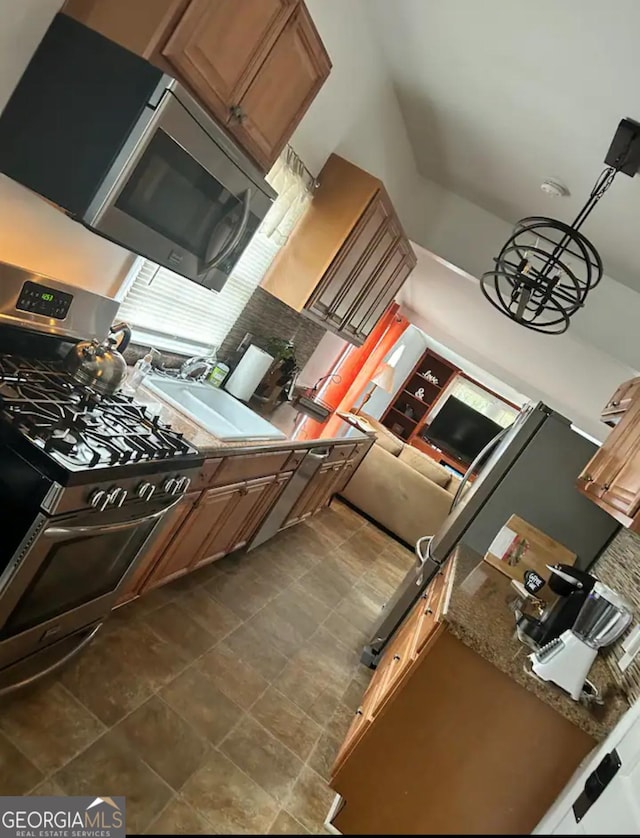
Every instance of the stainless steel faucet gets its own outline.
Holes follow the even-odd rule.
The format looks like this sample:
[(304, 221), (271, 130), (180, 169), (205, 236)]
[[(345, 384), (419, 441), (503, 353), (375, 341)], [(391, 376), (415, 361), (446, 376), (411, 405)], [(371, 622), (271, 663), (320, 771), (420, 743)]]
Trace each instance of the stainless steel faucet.
[(216, 361), (215, 354), (207, 356), (195, 356), (185, 361), (180, 368), (178, 377), (184, 379), (190, 379), (198, 381), (203, 381), (215, 367)]

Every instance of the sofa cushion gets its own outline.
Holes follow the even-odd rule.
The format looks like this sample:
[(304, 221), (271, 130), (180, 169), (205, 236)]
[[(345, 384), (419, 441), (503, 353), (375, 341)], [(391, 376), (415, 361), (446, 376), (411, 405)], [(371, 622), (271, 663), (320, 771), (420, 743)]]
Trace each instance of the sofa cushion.
[(387, 428), (374, 418), (366, 414), (361, 414), (357, 417), (361, 423), (368, 425), (371, 430), (376, 433), (376, 443), (394, 456), (398, 456), (403, 448), (405, 444), (400, 440)]
[(404, 462), (416, 471), (446, 490), (451, 482), (451, 474), (427, 455), (410, 445), (405, 445), (399, 455), (399, 459)]

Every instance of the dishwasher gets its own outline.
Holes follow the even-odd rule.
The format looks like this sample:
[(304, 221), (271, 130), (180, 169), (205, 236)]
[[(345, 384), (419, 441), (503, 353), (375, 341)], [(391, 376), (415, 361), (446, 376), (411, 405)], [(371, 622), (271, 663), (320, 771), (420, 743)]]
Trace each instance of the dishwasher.
[(252, 550), (261, 545), (274, 536), (282, 527), (295, 504), (329, 455), (330, 451), (329, 447), (322, 447), (309, 450), (295, 472), (270, 512), (265, 519), (248, 547), (247, 552)]

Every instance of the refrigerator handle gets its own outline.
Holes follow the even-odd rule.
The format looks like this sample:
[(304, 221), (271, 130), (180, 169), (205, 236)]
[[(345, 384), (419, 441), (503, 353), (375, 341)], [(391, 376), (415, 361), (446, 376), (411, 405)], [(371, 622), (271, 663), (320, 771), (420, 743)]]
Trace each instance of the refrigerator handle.
[(487, 444), (478, 454), (472, 462), (462, 479), (458, 487), (450, 507), (450, 513), (456, 508), (460, 501), (462, 493), (476, 466), (481, 461), (498, 446), (512, 426), (510, 426), (504, 429), (491, 440)]
[[(430, 535), (428, 536), (424, 536), (418, 539), (415, 546), (415, 551), (417, 558), (416, 566), (418, 570), (421, 570), (426, 562), (430, 557), (430, 548), (429, 550), (430, 543), (434, 536)], [(422, 544), (426, 544), (425, 550), (423, 553)]]

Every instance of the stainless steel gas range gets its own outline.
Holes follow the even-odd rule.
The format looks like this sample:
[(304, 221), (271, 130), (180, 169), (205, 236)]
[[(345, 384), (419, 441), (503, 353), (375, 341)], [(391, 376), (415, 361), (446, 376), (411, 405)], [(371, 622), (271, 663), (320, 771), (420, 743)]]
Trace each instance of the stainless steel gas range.
[[(179, 502), (204, 460), (184, 438), (126, 395), (103, 397), (76, 383), (66, 371), (62, 358), (77, 340), (104, 337), (118, 309), (116, 301), (0, 263), (0, 694), (58, 668), (91, 640), (116, 602), (118, 589), (134, 571), (142, 551), (153, 539), (163, 516)], [(24, 311), (25, 283), (31, 292), (29, 299), (55, 300), (66, 294), (64, 306), (30, 304)]]

